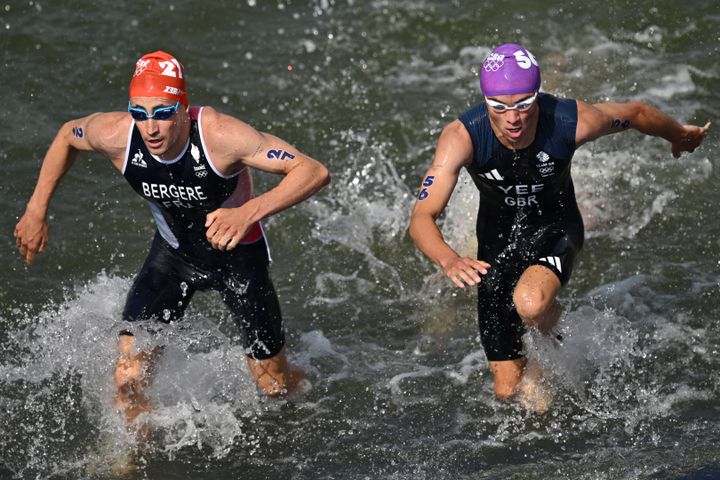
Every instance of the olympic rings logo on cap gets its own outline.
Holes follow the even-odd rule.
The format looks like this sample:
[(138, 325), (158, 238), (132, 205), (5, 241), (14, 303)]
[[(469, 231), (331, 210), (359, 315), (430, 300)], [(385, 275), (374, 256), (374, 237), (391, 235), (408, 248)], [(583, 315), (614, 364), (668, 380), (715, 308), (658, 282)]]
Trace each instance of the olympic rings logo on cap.
[(136, 62), (136, 67), (135, 69), (134, 76), (136, 76), (140, 75), (146, 70), (150, 63), (150, 60), (140, 59)]
[(501, 54), (491, 53), (486, 59), (483, 65), (484, 70), (488, 72), (497, 72), (501, 68), (502, 68), (504, 64), (504, 60), (505, 56)]

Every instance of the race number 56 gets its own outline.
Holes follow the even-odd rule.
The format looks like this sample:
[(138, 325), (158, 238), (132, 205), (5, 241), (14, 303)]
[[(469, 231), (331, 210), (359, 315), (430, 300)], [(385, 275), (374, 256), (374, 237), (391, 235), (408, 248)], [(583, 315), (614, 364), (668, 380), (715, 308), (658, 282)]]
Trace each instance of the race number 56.
[(529, 51), (523, 50), (518, 50), (513, 54), (516, 60), (518, 66), (524, 69), (530, 69), (533, 65), (538, 66), (538, 64), (535, 58)]
[(423, 200), (429, 196), (429, 193), (428, 188), (433, 185), (435, 178), (435, 176), (427, 176), (424, 180), (422, 184), (422, 188), (418, 196), (418, 200), (422, 201)]

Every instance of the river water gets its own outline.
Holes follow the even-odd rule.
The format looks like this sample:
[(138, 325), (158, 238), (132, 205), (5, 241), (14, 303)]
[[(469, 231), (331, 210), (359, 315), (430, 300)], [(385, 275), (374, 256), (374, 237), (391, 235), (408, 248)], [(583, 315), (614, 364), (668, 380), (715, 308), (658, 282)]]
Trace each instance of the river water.
[[(416, 191), (442, 128), (479, 99), (477, 69), (486, 52), (501, 42), (523, 42), (541, 62), (544, 91), (594, 102), (640, 99), (684, 122), (699, 124), (720, 119), (720, 8), (717, 1), (511, 1), (505, 2), (428, 0), (158, 1), (143, 2), (8, 0), (0, 3), (1, 85), (0, 264), (0, 378), (0, 478), (113, 478), (130, 451), (139, 469), (123, 478), (290, 479), (701, 479), (720, 478), (720, 223), (717, 219), (720, 148), (716, 123), (701, 149), (676, 161), (665, 141), (628, 132), (584, 146), (575, 155), (574, 176), (588, 236), (569, 286), (562, 292), (564, 344), (560, 350), (529, 337), (529, 355), (542, 359), (556, 398), (547, 414), (528, 413), (516, 404), (496, 401), (476, 325), (474, 292), (455, 289), (410, 243), (406, 230)], [(156, 407), (148, 419), (155, 432), (147, 445), (138, 448), (113, 409), (111, 383), (117, 331), (125, 294), (147, 251), (154, 228), (148, 209), (103, 157), (82, 155), (57, 191), (50, 213), (51, 243), (30, 269), (16, 253), (12, 231), (33, 187), (43, 154), (62, 122), (98, 111), (123, 110), (133, 63), (143, 52), (169, 50), (186, 65), (191, 103), (211, 105), (285, 139), (330, 167), (334, 182), (314, 198), (265, 221), (274, 256), (272, 272), (286, 320), (290, 358), (305, 369), (312, 387), (296, 398), (272, 402), (258, 395), (245, 365), (234, 327), (220, 299), (212, 293), (197, 295), (184, 320), (140, 341), (167, 344), (149, 391)], [(459, 251), (472, 253), (477, 194), (465, 173), (442, 221), (445, 234)], [(258, 191), (272, 187), (278, 177), (255, 174)]]

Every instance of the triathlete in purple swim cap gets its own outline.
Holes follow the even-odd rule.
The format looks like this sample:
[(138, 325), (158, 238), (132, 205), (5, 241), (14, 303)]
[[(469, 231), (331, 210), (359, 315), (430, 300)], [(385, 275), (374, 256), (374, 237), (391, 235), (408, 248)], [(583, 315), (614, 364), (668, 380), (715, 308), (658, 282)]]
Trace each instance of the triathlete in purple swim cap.
[(498, 47), (489, 54), (484, 61), (480, 73), (480, 82), (481, 90), (486, 97), (492, 97), (500, 95), (508, 95), (539, 92), (541, 82), (540, 68), (534, 56), (520, 45), (514, 44), (505, 44)]
[[(573, 153), (585, 143), (606, 135), (632, 129), (668, 140), (675, 158), (685, 151), (691, 152), (700, 145), (710, 126), (681, 125), (665, 114), (640, 102), (589, 104), (579, 100), (559, 98), (547, 93), (540, 93), (541, 77), (537, 58), (520, 44), (504, 44), (491, 51), (480, 68), (481, 101), (444, 128), (437, 144), (435, 157), (422, 182), (410, 223), (410, 234), (420, 250), (440, 267), (455, 286), (477, 286), (480, 336), (494, 377), (494, 391), (500, 399), (516, 395), (526, 408), (542, 412), (550, 406), (551, 393), (539, 379), (542, 373), (538, 365), (527, 363), (522, 337), (529, 326), (555, 340), (562, 341), (556, 325), (562, 308), (556, 299), (559, 289), (569, 281), (576, 256), (583, 244), (584, 232), (583, 223), (576, 201), (570, 170)], [(463, 167), (467, 169), (480, 192), (480, 206), (477, 218), (478, 258), (462, 256), (446, 242), (436, 222), (448, 202)]]

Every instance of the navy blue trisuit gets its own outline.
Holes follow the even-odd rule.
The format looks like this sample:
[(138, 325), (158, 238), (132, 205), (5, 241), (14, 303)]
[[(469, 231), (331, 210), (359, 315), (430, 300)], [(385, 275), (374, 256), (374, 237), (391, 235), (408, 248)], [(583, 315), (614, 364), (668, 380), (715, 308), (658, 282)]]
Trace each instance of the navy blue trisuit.
[(478, 287), (478, 319), (481, 338), (488, 361), (514, 360), (524, 355), (522, 337), (526, 329), (513, 304), (513, 291), (522, 273), (530, 266), (541, 265), (553, 271), (564, 286), (570, 278), (576, 255), (583, 246), (584, 232), (582, 218), (577, 205), (571, 174), (571, 161), (576, 148), (575, 140), (578, 116), (576, 101), (541, 93), (537, 97), (539, 117), (536, 135), (532, 144), (525, 149), (511, 150), (501, 144), (492, 130), (485, 102), (479, 103), (458, 117), (472, 138), (474, 154), (471, 163), (466, 167), (480, 193), (480, 204), (477, 218), (478, 258), (492, 265)]
[(226, 251), (214, 249), (206, 238), (205, 218), (207, 214), (221, 207), (239, 206), (252, 196), (252, 181), (248, 167), (232, 175), (224, 175), (216, 169), (204, 144), (201, 122), (202, 107), (191, 107), (190, 112), (191, 121), (189, 141), (177, 159), (165, 160), (150, 154), (134, 121), (129, 131), (123, 175), (134, 190), (148, 202), (156, 222), (157, 230), (149, 253), (129, 292), (122, 318), (131, 321), (155, 319), (166, 323), (180, 319), (195, 292), (210, 289), (219, 291), (242, 334), (244, 346), (251, 357), (260, 360), (274, 357), (285, 344), (284, 330), (278, 299), (268, 271), (270, 256), (262, 226), (256, 222), (234, 250)]

